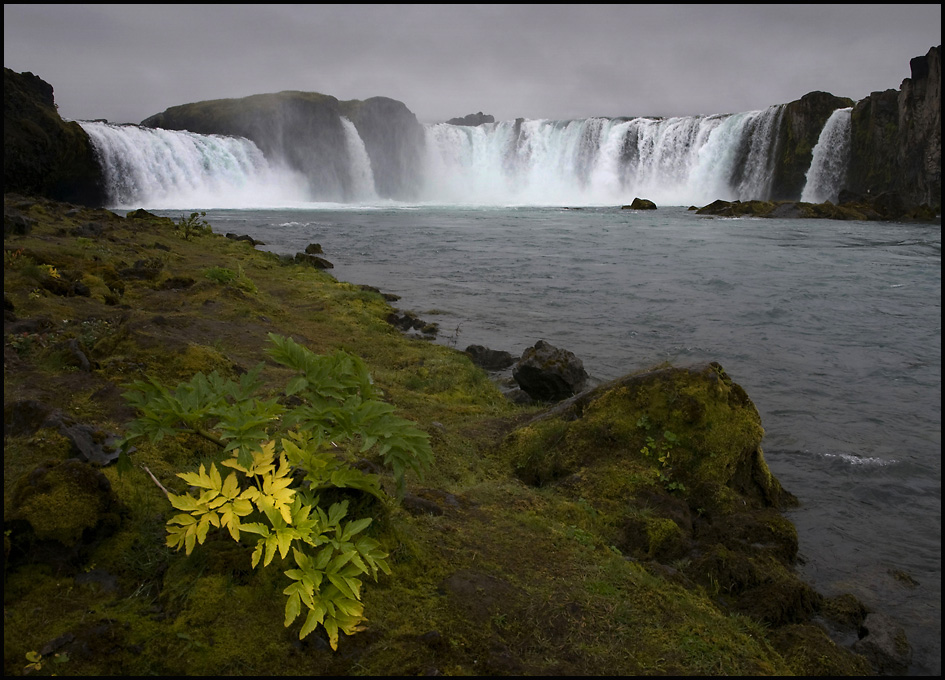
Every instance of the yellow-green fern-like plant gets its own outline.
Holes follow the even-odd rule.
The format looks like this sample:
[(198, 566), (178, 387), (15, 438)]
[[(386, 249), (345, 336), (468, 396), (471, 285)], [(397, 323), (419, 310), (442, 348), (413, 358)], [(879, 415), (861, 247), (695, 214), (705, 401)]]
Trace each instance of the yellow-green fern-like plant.
[[(352, 488), (385, 498), (378, 476), (360, 471), (339, 453), (337, 442), (354, 442), (359, 454), (373, 454), (392, 471), (398, 496), (403, 494), (407, 470), (420, 473), (433, 461), (428, 436), (412, 423), (395, 415), (393, 407), (379, 400), (364, 362), (350, 354), (317, 355), (288, 338), (270, 334), (272, 359), (296, 371), (284, 390), (291, 407), (284, 406), (278, 398), (260, 399), (262, 364), (236, 381), (200, 374), (170, 390), (154, 380), (134, 382), (126, 397), (141, 413), (129, 426), (123, 450), (134, 440), (145, 436), (157, 444), (163, 437), (190, 432), (216, 443), (228, 457), (192, 472), (177, 475), (197, 492), (178, 494), (167, 492), (172, 506), (180, 512), (168, 521), (167, 545), (190, 554), (214, 529), (227, 531), (236, 542), (256, 537), (251, 566), (268, 566), (277, 557), (286, 562), (291, 554), (295, 567), (283, 571), (292, 582), (286, 589), (285, 626), (290, 626), (306, 608), (307, 614), (300, 631), (300, 640), (321, 625), (328, 635), (330, 646), (336, 650), (339, 633), (354, 634), (364, 620), (361, 598), (362, 576), (392, 573), (378, 541), (362, 534), (373, 521), (370, 517), (348, 520), (348, 501), (336, 502), (325, 508), (319, 501), (318, 491), (334, 488)], [(123, 452), (123, 466), (129, 462)]]

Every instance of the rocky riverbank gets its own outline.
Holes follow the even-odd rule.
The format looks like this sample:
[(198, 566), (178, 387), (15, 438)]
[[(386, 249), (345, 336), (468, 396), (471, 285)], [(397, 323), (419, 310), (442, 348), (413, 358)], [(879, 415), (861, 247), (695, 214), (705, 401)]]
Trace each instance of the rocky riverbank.
[[(722, 366), (628, 367), (629, 376), (574, 396), (552, 407), (513, 405), (465, 353), (406, 335), (389, 321), (394, 310), (379, 292), (334, 280), (327, 271), (254, 249), (253, 244), (136, 211), (128, 218), (103, 210), (7, 194), (4, 209), (4, 372), (5, 674), (39, 669), (60, 674), (766, 674), (858, 674), (901, 670), (907, 643), (890, 627), (865, 635), (853, 652), (830, 639), (856, 640), (869, 614), (852, 596), (825, 599), (796, 577), (797, 533), (779, 511), (793, 500), (767, 469), (761, 448), (762, 424), (752, 401)], [(166, 547), (166, 523), (175, 513), (157, 483), (179, 494), (186, 486), (178, 476), (225, 455), (205, 438), (185, 435), (137, 445), (128, 472), (117, 473), (113, 444), (137, 414), (121, 396), (131, 381), (154, 378), (171, 387), (201, 371), (236, 379), (265, 359), (268, 333), (289, 337), (320, 354), (342, 349), (364, 359), (383, 398), (428, 435), (435, 461), (422, 478), (408, 474), (405, 496), (376, 502), (337, 488), (332, 493), (374, 519), (369, 532), (388, 554), (392, 573), (363, 585), (364, 629), (330, 649), (322, 628), (299, 640), (298, 626), (284, 627), (284, 564), (277, 558), (266, 569), (251, 568), (252, 541), (237, 543), (213, 532), (189, 557)], [(275, 398), (286, 373), (270, 361), (261, 375)], [(393, 491), (392, 480), (376, 459), (359, 461)]]

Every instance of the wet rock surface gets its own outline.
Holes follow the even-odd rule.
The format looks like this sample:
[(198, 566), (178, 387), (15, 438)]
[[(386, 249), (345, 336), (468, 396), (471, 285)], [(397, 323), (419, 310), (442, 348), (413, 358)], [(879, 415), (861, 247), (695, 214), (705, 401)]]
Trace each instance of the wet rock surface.
[(536, 400), (551, 402), (561, 401), (582, 391), (586, 386), (589, 377), (583, 366), (583, 362), (570, 351), (557, 348), (543, 340), (539, 340), (534, 346), (526, 350), (513, 369), (513, 377), (523, 391)]

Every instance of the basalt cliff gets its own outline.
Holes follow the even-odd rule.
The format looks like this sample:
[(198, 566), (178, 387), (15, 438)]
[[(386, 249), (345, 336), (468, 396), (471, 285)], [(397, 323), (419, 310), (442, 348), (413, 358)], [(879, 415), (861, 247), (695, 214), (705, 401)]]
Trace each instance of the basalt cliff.
[(250, 139), (270, 158), (283, 160), (307, 177), (313, 190), (321, 200), (347, 201), (352, 193), (350, 174), (345, 166), (349, 155), (343, 126), (346, 119), (355, 126), (370, 160), (376, 191), (383, 198), (410, 199), (416, 186), (424, 140), (423, 129), (413, 113), (401, 102), (384, 97), (375, 97), (365, 100), (340, 101), (332, 96), (308, 92), (287, 91), (273, 94), (256, 95), (240, 99), (213, 100), (173, 107), (143, 120), (143, 126), (210, 134), (234, 135)]

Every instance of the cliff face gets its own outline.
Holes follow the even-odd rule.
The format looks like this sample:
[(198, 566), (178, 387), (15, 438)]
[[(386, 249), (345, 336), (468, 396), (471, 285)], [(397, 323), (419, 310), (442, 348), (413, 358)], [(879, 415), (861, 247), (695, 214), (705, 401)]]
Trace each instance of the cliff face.
[(354, 123), (370, 157), (375, 180), (375, 188), (380, 196), (390, 198), (415, 198), (419, 186), (423, 152), (425, 148), (425, 136), (422, 125), (418, 122), (415, 115), (402, 102), (384, 97), (375, 97), (362, 101), (349, 101), (341, 103), (346, 116)]
[(853, 106), (853, 100), (835, 96), (826, 92), (815, 91), (804, 95), (801, 99), (789, 103), (784, 107), (776, 141), (776, 163), (772, 180), (770, 200), (798, 200), (805, 186), (807, 173), (811, 163), (813, 150), (827, 120), (836, 109)]
[(54, 199), (92, 206), (102, 206), (105, 198), (102, 173), (89, 138), (77, 123), (63, 121), (57, 111), (51, 85), (29, 72), (19, 74), (4, 68), (4, 191), (43, 195)]
[(941, 77), (940, 46), (931, 48), (927, 55), (911, 59), (911, 78), (904, 79), (898, 92), (892, 89), (873, 93), (855, 105), (852, 115), (852, 138), (851, 167), (848, 187), (853, 193), (875, 195), (887, 192), (897, 193), (906, 205), (926, 204), (936, 208), (941, 207)]
[(173, 107), (142, 121), (144, 126), (201, 133), (241, 136), (252, 140), (268, 158), (284, 162), (290, 167), (301, 172), (308, 180), (312, 198), (316, 200), (346, 201), (351, 199), (355, 180), (351, 175), (350, 151), (341, 117), (346, 117), (353, 122), (364, 143), (372, 164), (378, 194), (384, 198), (409, 199), (416, 184), (412, 176), (418, 171), (424, 131), (414, 116), (401, 102), (381, 97), (360, 101), (340, 101), (332, 96), (308, 92), (286, 91), (274, 94), (256, 95), (240, 99), (213, 100)]

